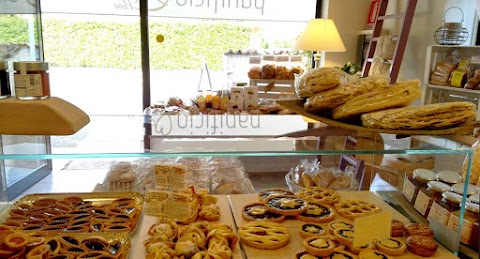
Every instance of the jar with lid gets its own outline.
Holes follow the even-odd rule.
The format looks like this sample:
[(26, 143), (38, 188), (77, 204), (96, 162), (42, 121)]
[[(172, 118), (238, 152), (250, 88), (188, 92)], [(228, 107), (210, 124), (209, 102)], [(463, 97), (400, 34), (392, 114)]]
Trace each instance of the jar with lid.
[(8, 61), (4, 61), (0, 60), (0, 99), (2, 99), (7, 98), (11, 96), (10, 81), (9, 76), (8, 65)]
[[(478, 224), (479, 210), (479, 205), (471, 202), (466, 202), (464, 218), (462, 224), (460, 236), (460, 242), (467, 244), (473, 244), (474, 242), (478, 243), (478, 228), (477, 228), (475, 237), (472, 236), (473, 232), (474, 224), (476, 221)], [(448, 222), (447, 227), (455, 232), (458, 231), (458, 227), (460, 216), (460, 210), (455, 210), (457, 211), (452, 212), (449, 218)]]
[(432, 205), (429, 213), (427, 219), (427, 221), (437, 220), (441, 225), (447, 226), (450, 215), (452, 212), (460, 209), (460, 204), (462, 200), (463, 196), (450, 191), (442, 193), (442, 199), (435, 200)]
[(427, 217), (430, 211), (430, 209), (434, 201), (442, 198), (442, 193), (450, 190), (450, 185), (437, 181), (431, 181), (427, 183), (427, 186), (422, 187), (418, 194), (414, 204), (414, 208), (421, 214), (425, 217)]
[(462, 182), (462, 177), (458, 172), (447, 170), (443, 170), (438, 172), (437, 173), (437, 180), (447, 184), (451, 185)]
[(467, 187), (466, 193), (464, 193), (464, 189), (465, 183), (458, 183), (451, 186), (451, 191), (458, 194), (463, 195), (473, 195), (478, 193), (478, 188), (475, 186), (471, 184), (468, 184)]
[(49, 66), (47, 62), (31, 61), (13, 62), (14, 73), (15, 93), (17, 99), (27, 100), (42, 99), (50, 98), (50, 87), (49, 76), (48, 72)]
[(436, 180), (436, 174), (430, 170), (421, 168), (418, 168), (413, 171), (413, 175), (408, 175), (405, 179), (403, 188), (402, 193), (407, 200), (411, 203), (414, 204), (419, 191), (422, 187), (426, 186), (429, 181)]
[(469, 241), (469, 245), (476, 251), (479, 251), (480, 247), (480, 242), (479, 238), (480, 234), (479, 227), (480, 224), (479, 219), (480, 218), (479, 211), (479, 195), (477, 194), (469, 197), (471, 201), (476, 207), (476, 215), (474, 210), (472, 211), (474, 216), (473, 219), (474, 219), (472, 229), (471, 237)]
[(479, 204), (480, 202), (480, 194), (473, 194), (468, 197), (470, 201), (471, 202), (477, 204)]

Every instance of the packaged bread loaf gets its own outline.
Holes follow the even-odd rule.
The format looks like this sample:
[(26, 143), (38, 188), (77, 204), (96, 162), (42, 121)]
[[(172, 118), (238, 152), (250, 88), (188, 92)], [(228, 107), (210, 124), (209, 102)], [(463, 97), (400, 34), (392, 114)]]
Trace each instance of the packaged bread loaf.
[(399, 107), (407, 106), (421, 96), (421, 84), (419, 80), (407, 80), (409, 81), (399, 82), (389, 86), (381, 87), (364, 94), (359, 95), (355, 97), (333, 110), (332, 118), (336, 119), (344, 119), (365, 113)]
[(436, 65), (436, 67), (430, 77), (430, 82), (431, 84), (440, 85), (447, 85), (450, 75), (451, 72), (456, 68), (457, 64), (451, 60), (440, 60)]
[(306, 98), (312, 96), (317, 93), (323, 91), (334, 88), (343, 83), (349, 82), (352, 78), (349, 74), (339, 69), (339, 68), (324, 67), (322, 68), (318, 68), (312, 69), (304, 73), (299, 79), (297, 89), (297, 93), (300, 98)]
[(382, 88), (388, 85), (390, 81), (390, 78), (383, 76), (375, 75), (351, 81), (329, 90), (320, 92), (306, 99), (304, 106), (306, 111), (311, 112), (319, 112), (325, 110), (330, 110), (335, 108), (343, 104), (354, 97), (371, 91), (380, 88)]
[[(480, 187), (480, 138), (478, 138), (475, 144), (472, 146), (474, 150), (473, 159), (470, 174), (469, 183), (478, 186), (476, 187)], [(466, 157), (466, 158), (463, 165), (463, 179), (466, 179), (466, 176), (468, 164), (468, 157)]]
[(410, 130), (429, 129), (440, 129), (458, 126), (475, 120), (476, 116), (476, 109), (475, 104), (468, 102), (448, 102), (446, 103), (440, 103), (409, 107), (397, 108), (362, 114), (361, 118), (363, 126), (370, 128), (389, 129), (406, 129)]

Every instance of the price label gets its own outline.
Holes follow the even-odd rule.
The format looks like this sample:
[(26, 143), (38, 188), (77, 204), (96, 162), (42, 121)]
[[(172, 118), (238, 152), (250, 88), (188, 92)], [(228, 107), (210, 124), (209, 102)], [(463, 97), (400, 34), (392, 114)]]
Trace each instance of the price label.
[(374, 215), (365, 217), (359, 218), (355, 220), (355, 229), (354, 234), (353, 247), (357, 247), (368, 244), (375, 240), (380, 240), (384, 239), (389, 238), (391, 234), (392, 212), (383, 212)]

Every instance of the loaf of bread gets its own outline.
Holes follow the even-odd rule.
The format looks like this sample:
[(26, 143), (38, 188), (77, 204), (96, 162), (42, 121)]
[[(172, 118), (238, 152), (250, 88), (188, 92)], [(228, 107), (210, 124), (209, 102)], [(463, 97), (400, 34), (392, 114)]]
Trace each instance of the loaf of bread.
[(476, 116), (476, 111), (475, 104), (468, 102), (448, 102), (446, 103), (440, 103), (384, 110), (370, 113), (363, 114), (361, 118), (363, 126), (370, 128), (389, 129), (406, 129), (410, 130), (421, 129), (440, 129), (458, 126), (475, 120)]
[(407, 81), (399, 82), (389, 86), (379, 88), (364, 94), (359, 95), (346, 102), (346, 103), (338, 107), (333, 110), (332, 117), (339, 120), (357, 116), (365, 113), (387, 109), (407, 106), (421, 96), (421, 84), (419, 80), (409, 80)]
[(343, 104), (356, 96), (367, 93), (373, 90), (385, 87), (389, 84), (390, 78), (384, 76), (380, 76), (371, 76), (351, 81), (329, 90), (320, 92), (306, 99), (304, 106), (306, 111), (311, 112), (320, 112), (326, 110), (331, 110)]
[(339, 68), (324, 67), (322, 68), (318, 68), (312, 69), (304, 73), (299, 79), (297, 89), (297, 93), (300, 98), (306, 98), (312, 96), (317, 93), (323, 91), (334, 88), (343, 83), (349, 82), (352, 78), (349, 74), (339, 69)]
[[(479, 138), (476, 143), (472, 146), (474, 150), (473, 158), (470, 175), (469, 182), (469, 183), (478, 186), (476, 187), (480, 187), (480, 138)], [(468, 166), (468, 157), (466, 157), (466, 158), (463, 165), (463, 179), (466, 179), (467, 170)]]

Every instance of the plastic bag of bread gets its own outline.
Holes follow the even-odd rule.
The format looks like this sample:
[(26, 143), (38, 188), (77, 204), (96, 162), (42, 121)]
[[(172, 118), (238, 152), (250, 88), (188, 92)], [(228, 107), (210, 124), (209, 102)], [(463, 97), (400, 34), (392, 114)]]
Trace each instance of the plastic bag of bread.
[[(476, 187), (480, 187), (480, 139), (479, 137), (472, 147), (474, 150), (473, 158), (470, 175), (469, 183), (478, 186)], [(466, 157), (463, 166), (463, 179), (465, 179), (467, 171), (468, 163), (468, 157)]]
[(306, 98), (314, 95), (319, 92), (328, 90), (336, 87), (341, 84), (346, 83), (352, 80), (353, 78), (352, 76), (338, 68), (324, 67), (309, 70), (299, 77), (296, 87), (297, 95), (301, 98)]
[(368, 77), (357, 79), (341, 85), (332, 89), (320, 92), (312, 96), (307, 98), (304, 106), (306, 111), (311, 112), (320, 112), (326, 110), (331, 110), (343, 104), (356, 96), (367, 93), (373, 90), (385, 87), (389, 84), (391, 78), (384, 76), (378, 75), (374, 75)]
[(454, 60), (453, 58), (448, 58), (450, 59), (441, 60), (436, 64), (436, 68), (435, 69), (432, 73), (430, 77), (430, 82), (431, 84), (440, 85), (448, 85), (448, 81), (450, 76), (450, 73), (456, 68), (457, 64)]

